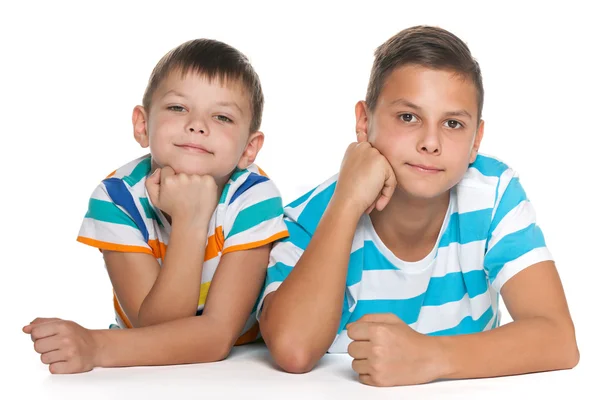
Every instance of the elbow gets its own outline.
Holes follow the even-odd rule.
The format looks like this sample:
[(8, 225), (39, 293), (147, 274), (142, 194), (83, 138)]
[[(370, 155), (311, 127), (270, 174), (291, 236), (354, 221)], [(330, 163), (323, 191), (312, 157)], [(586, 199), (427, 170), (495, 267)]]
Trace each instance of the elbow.
[(557, 351), (558, 361), (561, 369), (572, 369), (576, 367), (580, 360), (580, 354), (576, 338), (576, 336), (573, 324), (570, 322), (567, 328), (560, 329), (555, 349), (561, 349)]
[(281, 332), (276, 335), (265, 335), (263, 332), (263, 337), (273, 360), (282, 370), (289, 373), (300, 374), (310, 372), (315, 366), (318, 361), (319, 357), (315, 355), (315, 350), (305, 343), (302, 345), (302, 340), (294, 335), (285, 332)]

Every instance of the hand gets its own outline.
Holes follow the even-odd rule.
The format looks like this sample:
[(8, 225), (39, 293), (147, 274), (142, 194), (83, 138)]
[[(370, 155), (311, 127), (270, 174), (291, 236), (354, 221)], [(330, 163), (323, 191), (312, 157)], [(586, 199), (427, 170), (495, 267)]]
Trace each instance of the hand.
[(54, 318), (37, 318), (28, 325), (23, 328), (23, 332), (30, 334), (36, 352), (40, 354), (42, 363), (49, 365), (49, 371), (54, 374), (65, 374), (86, 372), (91, 370), (98, 365), (97, 361), (98, 345), (92, 331), (88, 330), (73, 322)]
[(217, 185), (213, 177), (209, 175), (190, 175), (182, 173), (176, 174), (171, 167), (165, 167), (158, 169), (146, 180), (146, 186), (151, 202), (166, 213), (170, 215), (173, 221), (179, 220), (207, 225), (218, 203), (218, 190)]
[(367, 135), (363, 133), (358, 133), (358, 141), (349, 145), (343, 159), (335, 191), (336, 198), (342, 199), (353, 202), (353, 208), (362, 214), (364, 212), (369, 213), (375, 208), (380, 211), (384, 209), (390, 200), (397, 184), (393, 169), (385, 157), (367, 141)]
[(348, 348), (349, 355), (353, 358), (352, 367), (359, 375), (359, 381), (365, 384), (375, 386), (389, 386), (412, 385), (430, 382), (441, 377), (441, 371), (443, 367), (442, 350), (435, 338), (426, 336), (415, 331), (393, 314), (369, 314), (352, 323), (347, 325), (348, 335), (352, 340)]

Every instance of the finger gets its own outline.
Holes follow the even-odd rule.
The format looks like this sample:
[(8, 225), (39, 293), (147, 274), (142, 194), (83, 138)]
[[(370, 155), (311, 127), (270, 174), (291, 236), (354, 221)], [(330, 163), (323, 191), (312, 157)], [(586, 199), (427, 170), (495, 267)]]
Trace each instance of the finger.
[(42, 354), (55, 351), (61, 349), (61, 338), (56, 335), (36, 340), (34, 344), (34, 349), (37, 353)]
[(62, 361), (66, 361), (67, 359), (66, 354), (67, 353), (61, 350), (55, 350), (53, 351), (52, 351), (41, 354), (40, 358), (42, 363), (47, 365)]
[(366, 374), (359, 374), (359, 381), (364, 384), (366, 385), (373, 386), (377, 386), (371, 376), (372, 375)]
[(395, 314), (391, 313), (374, 313), (372, 314), (367, 314), (361, 317), (358, 321), (370, 323), (386, 323), (391, 324), (396, 323), (401, 321)]
[(359, 321), (355, 322), (347, 325), (347, 332), (349, 338), (355, 341), (366, 341), (370, 339), (370, 334), (369, 329), (370, 323)]
[(152, 204), (158, 207), (159, 199), (160, 187), (160, 183), (162, 172), (161, 174), (161, 169), (156, 169), (155, 172), (146, 179), (146, 188), (148, 193), (148, 197), (149, 197)]
[(55, 321), (60, 320), (59, 318), (45, 318), (39, 317), (37, 318), (36, 318), (32, 321), (31, 321), (29, 325), (33, 325), (43, 323)]
[(162, 168), (161, 175), (161, 181), (160, 179), (161, 184), (169, 177), (175, 175), (175, 172), (172, 167), (166, 166)]
[(375, 203), (377, 210), (382, 211), (391, 199), (394, 192), (396, 188), (397, 184), (396, 178), (392, 168), (389, 165), (386, 170), (386, 174), (383, 188), (382, 188), (380, 196)]
[(58, 325), (54, 321), (43, 324), (34, 325), (31, 331), (31, 336), (32, 340), (36, 341), (44, 338), (56, 335), (58, 332)]
[(376, 205), (376, 203), (373, 203), (365, 212), (366, 214), (370, 214), (372, 212)]
[(357, 141), (358, 143), (367, 142), (368, 137), (366, 133), (364, 132), (357, 132)]
[(370, 352), (371, 346), (371, 342), (367, 341), (352, 341), (348, 347), (348, 353), (352, 358), (357, 359), (367, 359)]
[(359, 360), (356, 359), (352, 361), (352, 369), (360, 375), (363, 374), (367, 374), (370, 370), (370, 366), (369, 361), (365, 359)]
[(50, 364), (49, 369), (52, 374), (72, 374), (85, 372), (89, 371), (93, 369), (93, 367), (85, 367), (78, 361), (60, 361), (55, 363)]

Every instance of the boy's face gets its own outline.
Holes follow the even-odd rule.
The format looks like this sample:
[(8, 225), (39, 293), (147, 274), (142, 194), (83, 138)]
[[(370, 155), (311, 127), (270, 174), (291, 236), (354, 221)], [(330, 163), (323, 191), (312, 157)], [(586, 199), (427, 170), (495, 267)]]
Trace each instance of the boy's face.
[(177, 173), (181, 173), (213, 176), (218, 183), (224, 184), (235, 167), (245, 168), (252, 163), (262, 144), (263, 136), (261, 132), (249, 133), (252, 116), (249, 99), (242, 85), (234, 81), (222, 83), (217, 77), (210, 82), (205, 76), (192, 72), (183, 75), (177, 70), (170, 73), (160, 84), (153, 95), (150, 110), (145, 110), (140, 106), (136, 107), (133, 117), (135, 138), (144, 147), (149, 147), (156, 167), (170, 166)]
[(413, 197), (431, 199), (443, 194), (460, 181), (467, 169), (469, 164), (475, 160), (483, 132), (483, 120), (478, 125), (477, 114), (478, 110), (476, 89), (472, 82), (451, 71), (443, 70), (435, 70), (415, 65), (408, 65), (399, 68), (392, 72), (385, 82), (373, 112), (367, 112), (365, 102), (357, 103), (357, 132), (362, 131), (368, 134), (369, 141), (390, 163), (395, 173), (399, 189)]

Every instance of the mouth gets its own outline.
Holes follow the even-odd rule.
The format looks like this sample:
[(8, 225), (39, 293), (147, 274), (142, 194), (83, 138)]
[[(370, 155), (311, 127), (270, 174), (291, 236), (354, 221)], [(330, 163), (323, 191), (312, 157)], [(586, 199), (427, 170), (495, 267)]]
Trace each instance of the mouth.
[(433, 166), (418, 164), (405, 163), (414, 170), (415, 170), (419, 172), (433, 174), (438, 173), (444, 171), (442, 170), (444, 169)]
[(195, 153), (200, 154), (214, 154), (211, 152), (203, 146), (197, 144), (189, 143), (184, 143), (182, 144), (176, 144), (175, 146), (184, 150)]

